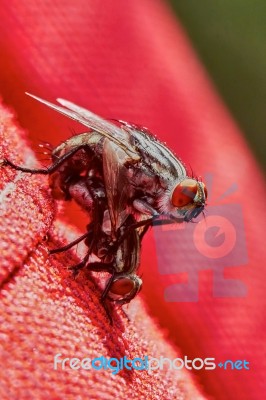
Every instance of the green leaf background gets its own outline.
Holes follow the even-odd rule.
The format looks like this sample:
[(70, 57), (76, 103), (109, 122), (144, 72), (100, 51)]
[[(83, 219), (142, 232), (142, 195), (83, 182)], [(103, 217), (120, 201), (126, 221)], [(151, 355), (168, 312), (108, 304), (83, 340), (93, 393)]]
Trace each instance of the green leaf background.
[(258, 0), (169, 0), (170, 4), (186, 30), (199, 56), (209, 73), (225, 103), (226, 103), (245, 136), (255, 156), (262, 167), (266, 167), (265, 151), (266, 147), (266, 126), (265, 122), (266, 106), (266, 0)]

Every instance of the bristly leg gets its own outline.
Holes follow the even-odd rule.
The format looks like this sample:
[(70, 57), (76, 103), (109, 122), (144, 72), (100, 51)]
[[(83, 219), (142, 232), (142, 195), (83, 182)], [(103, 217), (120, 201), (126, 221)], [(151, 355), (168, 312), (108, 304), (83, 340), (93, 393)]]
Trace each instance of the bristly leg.
[(110, 313), (110, 311), (107, 305), (106, 301), (108, 293), (113, 282), (115, 277), (116, 272), (115, 269), (113, 269), (112, 274), (109, 280), (106, 285), (104, 290), (101, 296), (100, 301), (102, 304), (106, 312), (106, 313), (111, 325), (113, 325), (112, 317)]
[[(74, 278), (78, 273), (78, 272), (86, 266), (92, 253), (95, 242), (95, 238), (93, 237), (88, 247), (88, 249), (87, 253), (81, 262), (73, 266), (69, 267), (69, 269), (73, 271)], [(88, 232), (76, 240), (81, 239), (78, 241), (83, 241), (81, 240), (86, 239), (93, 233), (93, 223), (91, 223), (87, 226)]]
[(76, 147), (64, 155), (53, 163), (53, 164), (46, 168), (41, 168), (33, 169), (16, 165), (12, 162), (9, 160), (5, 158), (3, 159), (2, 164), (3, 166), (7, 165), (16, 170), (21, 171), (27, 173), (48, 175), (54, 172), (65, 162), (77, 153), (79, 150), (88, 148), (88, 146), (86, 145), (81, 145)]
[(49, 251), (49, 254), (55, 254), (67, 251), (68, 250), (85, 239), (87, 238), (90, 233), (91, 232), (87, 232), (81, 236), (67, 245), (64, 246), (59, 248), (53, 249)]
[(73, 276), (76, 277), (79, 271), (82, 269), (87, 265), (89, 258), (91, 254), (92, 253), (88, 251), (88, 252), (81, 262), (77, 264), (70, 267), (69, 266), (69, 270), (71, 270), (73, 272)]
[[(145, 233), (146, 231), (150, 226), (153, 222), (155, 218), (156, 220), (158, 217), (156, 216), (154, 217), (152, 217), (146, 220), (144, 220), (134, 223), (128, 227), (127, 228), (126, 232), (123, 233), (119, 238), (116, 244), (117, 244), (117, 248), (120, 245), (131, 232), (131, 231), (144, 226)], [(144, 235), (141, 235), (141, 240), (143, 236)]]

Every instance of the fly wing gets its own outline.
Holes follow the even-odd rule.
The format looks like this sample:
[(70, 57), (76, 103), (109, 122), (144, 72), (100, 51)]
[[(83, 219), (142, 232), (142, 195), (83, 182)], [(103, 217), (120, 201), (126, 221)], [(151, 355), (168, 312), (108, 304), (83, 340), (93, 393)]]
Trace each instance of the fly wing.
[(128, 178), (128, 171), (124, 164), (128, 159), (127, 155), (123, 149), (115, 143), (106, 138), (103, 147), (103, 171), (106, 191), (109, 211), (113, 233), (115, 233), (125, 220), (127, 216), (127, 211), (126, 213), (127, 206), (129, 185)]
[(51, 108), (64, 115), (99, 133), (104, 137), (115, 143), (123, 149), (127, 157), (127, 161), (135, 162), (140, 159), (138, 152), (130, 145), (129, 138), (130, 133), (105, 120), (93, 113), (75, 104), (63, 99), (56, 99), (63, 107), (56, 105), (31, 94), (27, 93), (26, 94)]

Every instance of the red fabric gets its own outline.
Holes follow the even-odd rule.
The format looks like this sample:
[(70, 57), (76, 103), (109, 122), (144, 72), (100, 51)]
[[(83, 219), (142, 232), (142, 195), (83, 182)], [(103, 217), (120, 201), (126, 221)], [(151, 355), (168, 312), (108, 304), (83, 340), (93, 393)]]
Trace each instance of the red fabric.
[[(103, 357), (120, 359), (125, 356), (131, 360), (137, 357), (142, 358), (147, 355), (158, 358), (162, 355), (171, 359), (177, 358), (178, 353), (167, 341), (147, 313), (144, 303), (139, 299), (134, 302), (127, 312), (132, 322), (127, 320), (120, 307), (112, 312), (113, 324), (112, 327), (99, 300), (101, 292), (98, 285), (83, 271), (75, 280), (72, 273), (67, 267), (79, 263), (74, 251), (52, 257), (48, 257), (48, 249), (59, 247), (71, 241), (77, 233), (74, 229), (62, 224), (52, 225), (56, 207), (50, 196), (47, 183), (43, 177), (31, 176), (2, 166), (0, 176), (1, 180), (0, 205), (1, 218), (0, 223), (0, 253), (1, 257), (0, 270), (1, 303), (0, 324), (0, 359), (2, 367), (0, 373), (0, 399), (108, 399), (121, 398), (138, 399), (142, 398), (157, 399), (203, 399), (190, 376), (184, 371), (146, 371), (122, 370), (119, 374), (113, 375), (110, 370), (97, 370), (71, 369), (68, 365), (64, 371), (59, 365), (54, 370), (54, 358), (58, 353), (61, 360), (68, 357), (78, 359)], [(0, 158), (8, 156), (17, 162), (33, 163), (34, 159), (23, 138), (24, 134), (14, 124), (8, 111), (1, 107), (0, 112), (1, 127), (0, 138)]]
[[(150, 314), (157, 318), (160, 326), (166, 328), (173, 342), (191, 357), (214, 357), (218, 360), (233, 359), (247, 359), (250, 363), (250, 370), (225, 371), (218, 368), (214, 371), (200, 371), (200, 378), (206, 392), (218, 399), (261, 399), (263, 395), (263, 371), (265, 356), (263, 352), (264, 312), (264, 269), (265, 255), (263, 218), (265, 214), (265, 190), (262, 176), (241, 134), (215, 93), (184, 34), (163, 2), (155, 0), (147, 0), (102, 2), (97, 0), (21, 2), (17, 0), (4, 0), (1, 4), (0, 66), (1, 72), (1, 91), (4, 101), (16, 111), (20, 124), (29, 131), (29, 136), (36, 144), (39, 138), (57, 144), (68, 136), (72, 123), (26, 97), (24, 90), (49, 100), (63, 97), (103, 115), (135, 122), (149, 127), (201, 176), (210, 171), (213, 176), (210, 205), (238, 204), (242, 206), (248, 261), (235, 267), (228, 265), (224, 273), (227, 278), (242, 280), (247, 289), (247, 295), (241, 298), (213, 298), (213, 272), (199, 272), (199, 302), (166, 302), (163, 295), (165, 288), (187, 276), (160, 274), (155, 255), (154, 240), (151, 234), (145, 239), (142, 263), (144, 286), (143, 295)], [(11, 171), (1, 173), (6, 174), (2, 190), (10, 191), (6, 218), (1, 220), (2, 233), (8, 240), (1, 249), (1, 254), (7, 262), (1, 262), (6, 313), (1, 314), (5, 322), (1, 326), (5, 348), (3, 366), (8, 363), (9, 368), (2, 368), (1, 377), (5, 384), (0, 390), (7, 390), (7, 384), (12, 388), (8, 396), (3, 393), (2, 397), (53, 398), (77, 396), (92, 398), (104, 398), (124, 391), (124, 397), (133, 398), (146, 394), (146, 398), (175, 398), (168, 393), (163, 395), (164, 380), (168, 379), (170, 390), (176, 383), (176, 397), (181, 389), (180, 373), (125, 378), (121, 375), (112, 380), (109, 375), (77, 375), (75, 371), (64, 375), (52, 370), (51, 361), (56, 349), (71, 352), (95, 354), (104, 351), (122, 355), (125, 346), (129, 346), (131, 354), (139, 354), (140, 349), (155, 355), (175, 354), (162, 339), (138, 299), (132, 306), (136, 312), (136, 321), (131, 325), (125, 325), (123, 318), (111, 331), (98, 305), (98, 293), (89, 281), (74, 282), (62, 266), (70, 261), (65, 258), (47, 259), (46, 244), (42, 239), (51, 225), (54, 207), (44, 190), (46, 179), (22, 175), (14, 186), (5, 186), (18, 175)], [(14, 161), (33, 162), (32, 155), (17, 138), (13, 127), (8, 122), (3, 152), (12, 155)], [(234, 182), (238, 185), (237, 192), (218, 200)], [(65, 235), (55, 233), (50, 240), (59, 242)], [(181, 252), (177, 247), (175, 256), (177, 264)], [(191, 394), (187, 398), (195, 399), (197, 395)], [(184, 385), (190, 385), (186, 375)], [(71, 219), (76, 222), (75, 213)]]

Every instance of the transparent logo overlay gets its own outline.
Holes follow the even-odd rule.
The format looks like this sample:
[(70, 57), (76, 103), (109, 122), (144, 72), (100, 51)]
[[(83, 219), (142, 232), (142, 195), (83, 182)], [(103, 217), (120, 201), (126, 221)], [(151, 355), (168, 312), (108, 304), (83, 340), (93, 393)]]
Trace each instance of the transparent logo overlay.
[[(164, 296), (167, 302), (198, 302), (199, 272), (205, 270), (210, 270), (213, 274), (213, 297), (246, 297), (247, 289), (240, 276), (236, 279), (225, 279), (225, 268), (236, 267), (246, 265), (248, 261), (246, 247), (242, 205), (228, 202), (231, 194), (237, 190), (238, 185), (234, 184), (214, 202), (218, 205), (206, 205), (205, 217), (200, 215), (195, 222), (154, 226), (154, 232), (159, 273), (163, 275), (187, 273), (187, 282), (174, 284), (166, 288)], [(208, 175), (206, 181), (209, 193), (211, 190), (212, 175)], [(222, 204), (225, 198), (227, 203)]]
[(133, 359), (129, 359), (125, 356), (119, 359), (114, 357), (108, 358), (104, 356), (100, 356), (95, 358), (90, 358), (86, 357), (82, 358), (72, 357), (74, 358), (64, 357), (59, 353), (54, 356), (54, 361), (53, 368), (56, 370), (79, 370), (79, 369), (100, 371), (101, 370), (108, 370), (115, 375), (124, 370), (151, 371), (167, 369), (178, 370), (184, 369), (191, 370), (198, 370), (202, 369), (209, 370), (215, 370), (217, 367), (226, 370), (249, 370), (249, 362), (245, 360), (228, 360), (216, 363), (216, 359), (210, 357), (205, 359), (199, 358), (190, 359), (186, 356), (179, 358), (172, 359), (161, 356), (162, 357), (157, 358), (146, 355), (142, 357), (136, 357)]

